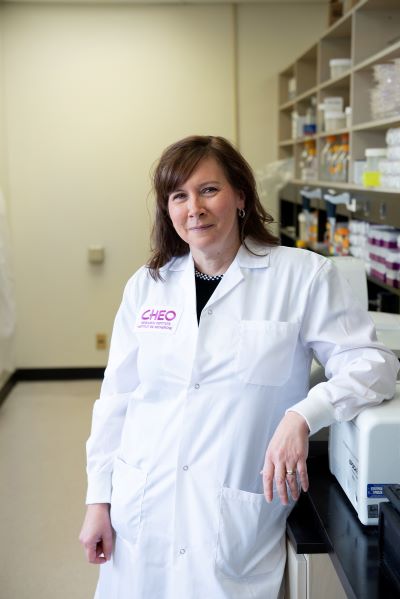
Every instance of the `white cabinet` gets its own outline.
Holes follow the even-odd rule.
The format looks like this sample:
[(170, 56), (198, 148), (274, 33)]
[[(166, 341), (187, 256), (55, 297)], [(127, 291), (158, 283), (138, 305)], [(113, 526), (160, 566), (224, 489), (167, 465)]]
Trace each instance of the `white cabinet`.
[(285, 599), (346, 599), (346, 595), (328, 554), (297, 554), (289, 540), (287, 542), (287, 560), (285, 576)]

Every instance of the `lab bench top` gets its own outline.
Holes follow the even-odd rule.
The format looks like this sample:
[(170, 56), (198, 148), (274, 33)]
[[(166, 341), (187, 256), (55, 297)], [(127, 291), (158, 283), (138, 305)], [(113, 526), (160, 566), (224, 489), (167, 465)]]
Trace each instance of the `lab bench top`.
[(327, 442), (321, 441), (310, 442), (310, 449), (308, 461), (308, 469), (310, 485), (308, 493), (302, 493), (287, 522), (287, 534), (298, 554), (317, 553), (329, 553), (333, 564), (346, 594), (351, 599), (379, 599), (400, 597), (398, 590), (384, 574), (380, 566), (378, 538), (378, 526), (365, 526), (361, 524), (354, 509), (336, 479), (329, 471)]

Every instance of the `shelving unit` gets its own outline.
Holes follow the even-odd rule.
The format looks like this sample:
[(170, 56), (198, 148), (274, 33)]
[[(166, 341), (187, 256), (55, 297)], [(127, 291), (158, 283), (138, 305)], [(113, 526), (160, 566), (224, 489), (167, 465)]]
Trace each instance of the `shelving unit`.
[[(400, 0), (353, 0), (351, 9), (330, 27), (318, 41), (279, 75), (279, 119), (278, 158), (293, 157), (295, 168), (294, 178), (282, 191), (280, 197), (280, 214), (282, 242), (294, 246), (297, 239), (297, 217), (302, 208), (301, 187), (320, 188), (323, 195), (328, 189), (337, 192), (348, 191), (357, 202), (357, 210), (351, 213), (343, 204), (337, 207), (338, 220), (352, 218), (378, 224), (389, 224), (400, 228), (400, 190), (367, 188), (354, 183), (353, 172), (355, 161), (364, 159), (366, 147), (386, 147), (385, 137), (387, 129), (400, 126), (400, 105), (398, 114), (377, 120), (372, 118), (369, 99), (370, 91), (375, 84), (373, 78), (373, 66), (400, 58)], [(304, 116), (314, 97), (317, 107), (329, 96), (341, 96), (345, 105), (352, 108), (352, 126), (329, 132), (323, 131), (322, 112), (318, 112), (316, 133), (306, 137), (292, 139), (292, 111)], [(348, 182), (337, 182), (322, 180), (321, 153), (328, 135), (338, 136), (348, 134), (349, 144), (349, 155)], [(317, 178), (313, 180), (301, 180), (300, 159), (305, 142), (314, 140), (317, 154)], [(329, 61), (334, 58), (351, 58), (351, 68), (339, 77), (331, 78)], [(326, 214), (326, 203), (322, 200), (313, 202), (312, 207), (320, 211), (320, 224), (324, 229)], [(378, 280), (370, 279), (371, 283), (400, 297), (399, 290), (390, 287)], [(289, 97), (289, 81), (295, 77), (297, 84), (295, 97)]]

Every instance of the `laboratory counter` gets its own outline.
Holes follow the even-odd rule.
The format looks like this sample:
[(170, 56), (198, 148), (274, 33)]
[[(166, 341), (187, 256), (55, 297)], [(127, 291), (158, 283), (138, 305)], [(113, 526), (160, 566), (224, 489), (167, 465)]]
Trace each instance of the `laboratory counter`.
[(287, 524), (287, 533), (290, 541), (298, 554), (329, 553), (333, 564), (347, 597), (354, 599), (376, 599), (400, 597), (399, 588), (385, 576), (380, 566), (378, 526), (365, 526), (361, 524), (353, 507), (333, 475), (329, 472), (327, 441), (310, 442), (310, 449), (308, 461), (308, 469), (310, 485), (308, 493), (302, 493), (300, 499), (290, 515)]

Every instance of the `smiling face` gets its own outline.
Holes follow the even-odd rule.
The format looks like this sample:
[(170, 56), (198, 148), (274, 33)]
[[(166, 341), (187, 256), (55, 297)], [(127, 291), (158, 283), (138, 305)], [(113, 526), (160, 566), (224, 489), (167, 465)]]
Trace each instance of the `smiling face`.
[(174, 228), (177, 233), (189, 246), (193, 255), (200, 252), (205, 255), (222, 255), (226, 252), (239, 249), (240, 241), (238, 218), (238, 209), (244, 208), (245, 201), (242, 194), (234, 189), (228, 181), (222, 168), (214, 158), (206, 158), (200, 162), (189, 178), (177, 189), (173, 190), (168, 197), (168, 211)]

